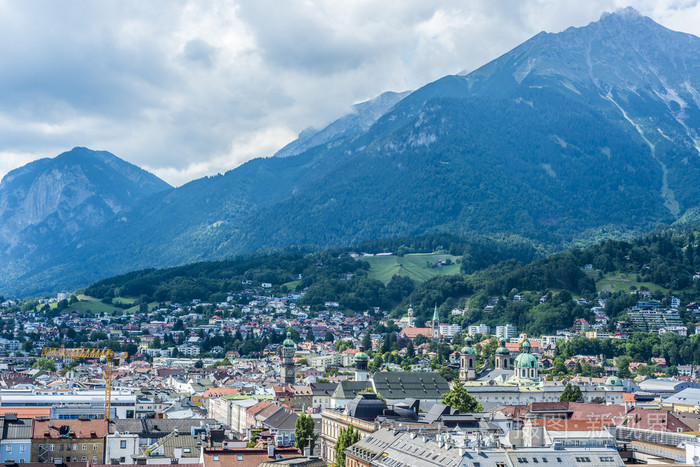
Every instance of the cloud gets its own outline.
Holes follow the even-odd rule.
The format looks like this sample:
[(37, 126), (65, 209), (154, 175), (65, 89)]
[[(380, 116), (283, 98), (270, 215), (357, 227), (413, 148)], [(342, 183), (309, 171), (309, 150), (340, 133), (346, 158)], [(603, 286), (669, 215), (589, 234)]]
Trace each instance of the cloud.
[[(148, 169), (177, 185), (197, 177), (229, 170), (251, 158), (271, 155), (307, 126), (321, 127), (348, 111), (353, 104), (389, 90), (399, 91), (417, 88), (444, 75), (474, 70), (542, 30), (555, 32), (597, 20), (602, 12), (628, 5), (618, 0), (505, 0), (498, 2), (487, 0), (404, 0), (339, 2), (335, 0), (290, 0), (283, 2), (263, 0), (166, 0), (109, 2), (105, 0), (62, 2), (47, 0), (22, 2), (0, 1), (0, 174), (38, 157), (54, 156), (77, 145), (106, 150)], [(672, 29), (700, 34), (700, 9), (695, 2), (636, 0), (631, 5)]]

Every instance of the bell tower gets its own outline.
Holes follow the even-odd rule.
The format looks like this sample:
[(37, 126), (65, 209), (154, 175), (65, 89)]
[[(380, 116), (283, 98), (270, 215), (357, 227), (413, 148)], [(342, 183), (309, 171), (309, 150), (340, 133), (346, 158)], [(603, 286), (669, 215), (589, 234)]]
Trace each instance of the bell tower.
[(295, 382), (295, 367), (293, 358), (295, 353), (295, 344), (291, 337), (291, 332), (287, 332), (287, 337), (283, 343), (282, 350), (282, 375), (281, 382), (286, 385), (293, 385)]
[(499, 347), (496, 351), (495, 358), (495, 368), (498, 370), (510, 370), (511, 366), (510, 351), (506, 347), (506, 340), (503, 338), (501, 338)]
[(467, 339), (466, 343), (460, 352), (460, 366), (459, 377), (461, 381), (471, 381), (476, 379), (476, 353), (471, 341), (471, 339)]

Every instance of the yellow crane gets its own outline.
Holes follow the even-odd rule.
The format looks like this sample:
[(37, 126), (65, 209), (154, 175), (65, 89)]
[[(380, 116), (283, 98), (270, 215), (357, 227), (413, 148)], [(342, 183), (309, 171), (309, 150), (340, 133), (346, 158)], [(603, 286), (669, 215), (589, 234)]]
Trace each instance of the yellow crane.
[(43, 347), (41, 357), (70, 358), (75, 360), (81, 358), (93, 359), (98, 358), (106, 360), (105, 377), (105, 394), (104, 417), (107, 421), (110, 417), (111, 395), (111, 384), (113, 364), (113, 360), (118, 359), (126, 359), (128, 355), (126, 352), (115, 352), (110, 349), (84, 348), (61, 348)]

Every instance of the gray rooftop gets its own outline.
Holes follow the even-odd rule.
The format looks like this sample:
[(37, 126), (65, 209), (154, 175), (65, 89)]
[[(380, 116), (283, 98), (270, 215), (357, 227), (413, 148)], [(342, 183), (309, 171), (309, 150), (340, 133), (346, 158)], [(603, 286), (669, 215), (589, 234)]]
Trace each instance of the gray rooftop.
[(401, 399), (410, 398), (422, 400), (427, 399), (441, 399), (443, 394), (449, 393), (450, 389), (449, 383), (439, 374), (432, 372), (380, 372), (374, 374), (372, 378), (375, 391), (387, 399)]
[(361, 392), (362, 392), (371, 386), (371, 382), (367, 381), (363, 382), (351, 381), (341, 381), (334, 392), (331, 397), (334, 399), (353, 399)]
[(25, 439), (30, 439), (32, 435), (32, 425), (33, 419), (29, 418), (17, 418), (17, 416), (7, 415), (0, 418), (0, 435), (2, 440)]
[(280, 410), (265, 420), (263, 421), (263, 425), (270, 427), (271, 429), (282, 430), (294, 430), (296, 424), (296, 420), (300, 416), (292, 412), (289, 412), (285, 410)]
[(173, 432), (177, 429), (180, 433), (189, 433), (192, 427), (198, 427), (202, 425), (221, 425), (216, 419), (117, 419), (115, 420), (110, 420), (108, 426), (108, 433), (113, 434), (116, 432), (123, 433), (127, 432), (138, 435), (142, 438), (147, 438), (154, 439), (161, 438)]
[(664, 403), (672, 404), (687, 405), (691, 405), (696, 406), (700, 405), (700, 389), (690, 388), (686, 388), (675, 394), (667, 398), (663, 399)]

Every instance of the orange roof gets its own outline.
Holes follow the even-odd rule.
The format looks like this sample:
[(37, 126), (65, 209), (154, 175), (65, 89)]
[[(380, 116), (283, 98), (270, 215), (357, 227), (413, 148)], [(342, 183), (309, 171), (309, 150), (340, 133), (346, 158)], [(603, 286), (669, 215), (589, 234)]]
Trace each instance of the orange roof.
[(603, 429), (607, 426), (614, 426), (615, 424), (610, 418), (594, 418), (592, 419), (577, 420), (563, 419), (536, 419), (532, 420), (533, 425), (538, 426), (544, 426), (549, 431), (599, 431)]
[(0, 415), (13, 414), (17, 414), (18, 418), (31, 418), (44, 417), (48, 418), (50, 414), (50, 408), (38, 407), (0, 407)]
[(59, 439), (59, 428), (67, 425), (70, 429), (70, 439), (99, 439), (104, 438), (107, 434), (107, 421), (103, 419), (80, 420), (76, 419), (68, 419), (64, 420), (35, 420), (33, 426), (32, 439)]
[(210, 388), (205, 391), (203, 395), (204, 398), (219, 397), (225, 395), (239, 394), (239, 390), (237, 388), (227, 387), (222, 387), (220, 388)]
[[(506, 343), (505, 345), (507, 349), (511, 352), (519, 352), (520, 350), (520, 343)], [(533, 340), (529, 340), (530, 345), (531, 349), (533, 349), (542, 350), (542, 346), (537, 341)]]
[(408, 338), (414, 338), (418, 336), (418, 335), (422, 335), (429, 338), (432, 337), (432, 328), (411, 328), (407, 327), (402, 330), (401, 333), (404, 336)]
[[(204, 461), (204, 466), (231, 467), (256, 467), (263, 462), (272, 460), (268, 455), (267, 449), (251, 448), (245, 448), (229, 449), (225, 450), (219, 449), (204, 448), (202, 457)], [(297, 457), (301, 455), (300, 451), (295, 448), (281, 448), (275, 447), (274, 451), (275, 455), (281, 458)], [(216, 460), (213, 459), (216, 455)]]

